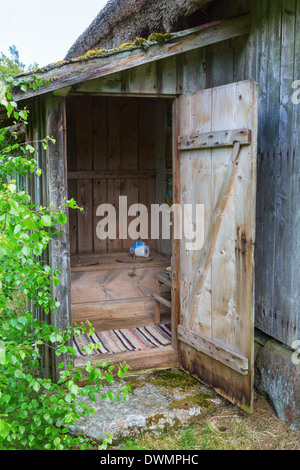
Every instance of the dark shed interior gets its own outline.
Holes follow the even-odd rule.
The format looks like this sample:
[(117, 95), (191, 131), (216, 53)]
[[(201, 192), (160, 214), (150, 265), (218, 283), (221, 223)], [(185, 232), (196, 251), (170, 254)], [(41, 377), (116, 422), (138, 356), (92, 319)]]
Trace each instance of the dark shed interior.
[[(69, 231), (70, 235), (72, 321), (78, 323), (90, 321), (97, 332), (110, 330), (141, 327), (157, 323), (171, 325), (171, 282), (158, 283), (157, 276), (168, 279), (167, 269), (171, 264), (171, 239), (151, 238), (151, 204), (172, 204), (172, 99), (162, 99), (108, 96), (75, 96), (67, 99), (67, 143), (68, 197), (76, 200), (82, 211), (70, 211)], [(150, 257), (132, 259), (128, 250), (136, 240), (129, 237), (120, 240), (119, 213), (119, 196), (127, 196), (127, 207), (139, 203), (148, 208), (148, 236), (143, 235), (139, 238), (150, 246)], [(116, 237), (101, 239), (97, 236), (97, 225), (103, 217), (97, 215), (97, 207), (105, 203), (113, 205), (116, 210)], [(127, 218), (128, 226), (138, 215)], [(153, 297), (159, 292), (160, 302)], [(137, 223), (136, 231), (140, 233), (140, 227)]]

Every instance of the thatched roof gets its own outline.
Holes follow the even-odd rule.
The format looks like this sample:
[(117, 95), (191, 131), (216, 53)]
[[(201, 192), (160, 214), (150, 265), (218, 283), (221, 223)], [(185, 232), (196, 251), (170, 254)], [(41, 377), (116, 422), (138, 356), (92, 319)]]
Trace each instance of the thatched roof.
[(147, 38), (152, 32), (167, 33), (186, 29), (185, 19), (211, 1), (212, 0), (109, 0), (105, 7), (103, 8), (91, 24), (76, 41), (69, 50), (65, 58), (68, 60), (72, 58), (80, 56), (90, 50), (114, 48), (127, 41), (133, 41), (138, 37)]

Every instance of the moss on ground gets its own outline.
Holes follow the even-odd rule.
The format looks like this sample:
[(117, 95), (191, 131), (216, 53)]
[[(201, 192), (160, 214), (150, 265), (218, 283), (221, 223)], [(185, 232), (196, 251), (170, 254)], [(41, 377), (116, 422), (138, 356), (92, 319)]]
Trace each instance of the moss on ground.
[(130, 386), (132, 391), (133, 391), (144, 386), (146, 382), (150, 383), (159, 389), (163, 389), (174, 397), (168, 408), (168, 410), (180, 409), (185, 410), (195, 407), (205, 408), (206, 410), (215, 406), (212, 400), (217, 395), (212, 391), (201, 391), (201, 387), (198, 381), (188, 374), (180, 370), (153, 370), (148, 376), (137, 374), (139, 375), (129, 375), (124, 378), (126, 384)]

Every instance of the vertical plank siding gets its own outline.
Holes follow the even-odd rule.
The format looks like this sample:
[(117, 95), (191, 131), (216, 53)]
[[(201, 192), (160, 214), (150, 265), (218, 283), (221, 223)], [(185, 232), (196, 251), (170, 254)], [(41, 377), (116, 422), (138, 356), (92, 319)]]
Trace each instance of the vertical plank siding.
[[(167, 126), (166, 104), (164, 100), (155, 100), (146, 98), (90, 96), (76, 96), (67, 100), (67, 125), (68, 172), (72, 173), (68, 178), (69, 198), (73, 197), (84, 210), (70, 216), (70, 239), (71, 255), (83, 254), (127, 251), (135, 239), (119, 239), (118, 213), (119, 196), (127, 196), (127, 206), (137, 203), (143, 204), (149, 209), (156, 202), (160, 204), (164, 202), (165, 181), (165, 146)], [(99, 240), (96, 234), (96, 226), (102, 217), (96, 215), (97, 207), (103, 203), (113, 204), (117, 212), (117, 239)], [(150, 209), (149, 212), (148, 235), (144, 240), (164, 254), (170, 252), (170, 242), (158, 246), (156, 240), (150, 240)], [(109, 172), (109, 177), (101, 176), (102, 171)], [(128, 217), (128, 226), (135, 216)], [(91, 172), (97, 173), (97, 177), (92, 176)]]
[[(48, 207), (52, 203), (57, 208), (62, 205), (67, 195), (67, 166), (66, 151), (67, 147), (66, 132), (66, 116), (65, 99), (48, 95), (38, 98), (31, 113), (28, 137), (35, 141), (36, 158), (42, 172), (38, 185), (36, 181), (31, 181), (28, 187), (33, 202)], [(60, 303), (55, 312), (46, 315), (41, 309), (31, 304), (32, 310), (38, 319), (64, 330), (71, 322), (70, 276), (69, 245), (68, 227), (61, 227), (61, 234), (52, 240), (47, 250), (43, 254), (44, 261), (56, 270), (60, 270), (60, 281), (56, 286), (52, 285), (52, 297)], [(56, 380), (59, 375), (55, 353), (46, 346), (43, 349), (41, 366), (44, 376)], [(38, 140), (42, 139), (47, 135), (55, 139), (55, 145), (49, 143), (48, 148), (44, 149), (42, 145)], [(62, 209), (67, 215), (67, 208)], [(66, 357), (59, 360), (66, 362)]]
[[(252, 28), (249, 36), (226, 41), (206, 48), (206, 60), (200, 62), (205, 74), (203, 89), (249, 79), (255, 80), (259, 86), (257, 186), (256, 247), (255, 253), (256, 275), (256, 327), (287, 345), (291, 346), (294, 340), (300, 337), (299, 275), (300, 255), (299, 220), (299, 171), (300, 153), (298, 131), (300, 106), (292, 103), (292, 84), (294, 80), (300, 80), (300, 68), (297, 54), (300, 44), (300, 0), (249, 0), (221, 1), (214, 1), (207, 9), (206, 21), (250, 12), (252, 16)], [(199, 69), (199, 63), (193, 59), (189, 53), (184, 55), (183, 88), (185, 93), (195, 91), (195, 71)], [(193, 63), (187, 63), (189, 54)]]

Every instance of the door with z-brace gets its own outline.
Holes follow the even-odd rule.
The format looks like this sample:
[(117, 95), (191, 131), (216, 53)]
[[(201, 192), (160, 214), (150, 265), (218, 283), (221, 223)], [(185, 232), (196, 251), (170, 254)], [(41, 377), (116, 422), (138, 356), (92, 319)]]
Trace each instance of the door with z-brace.
[[(256, 175), (257, 118), (258, 110), (258, 85), (252, 81), (244, 81), (180, 96), (174, 105), (177, 118), (174, 141), (175, 147), (175, 202), (179, 203), (183, 214), (185, 204), (204, 205), (203, 245), (193, 250), (184, 238), (176, 240), (177, 262), (176, 283), (179, 315), (178, 336), (180, 365), (183, 369), (247, 411), (251, 411), (253, 398), (254, 260)], [(197, 234), (197, 225), (203, 221), (197, 220), (194, 209), (191, 225)]]

